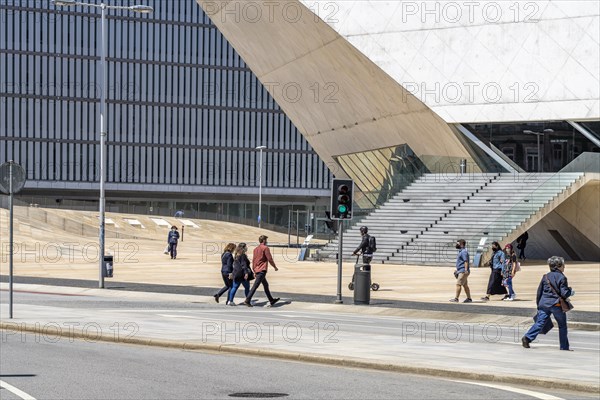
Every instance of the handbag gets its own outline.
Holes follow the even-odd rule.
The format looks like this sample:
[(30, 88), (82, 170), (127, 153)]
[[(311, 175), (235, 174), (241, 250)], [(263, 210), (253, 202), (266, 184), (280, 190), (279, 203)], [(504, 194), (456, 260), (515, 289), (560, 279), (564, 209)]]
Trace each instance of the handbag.
[(248, 276), (248, 281), (251, 281), (255, 279), (255, 275), (252, 269), (249, 269)]
[(569, 300), (565, 299), (559, 295), (550, 282), (547, 276), (548, 275), (544, 275), (545, 279), (552, 291), (559, 299), (559, 301), (562, 311), (566, 313), (575, 307), (572, 304)]
[(458, 271), (455, 270), (454, 273), (454, 277), (457, 279), (459, 275)]

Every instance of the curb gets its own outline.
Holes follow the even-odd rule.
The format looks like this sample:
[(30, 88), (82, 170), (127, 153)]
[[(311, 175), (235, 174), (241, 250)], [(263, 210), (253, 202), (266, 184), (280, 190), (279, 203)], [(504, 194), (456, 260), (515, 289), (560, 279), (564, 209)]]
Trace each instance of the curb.
[[(550, 379), (515, 376), (499, 376), (492, 374), (445, 369), (380, 363), (358, 359), (278, 351), (267, 349), (238, 347), (230, 345), (203, 343), (190, 343), (181, 341), (146, 338), (116, 338), (112, 335), (94, 335), (80, 331), (73, 331), (68, 334), (60, 333), (60, 337), (66, 337), (70, 339), (82, 339), (88, 341), (128, 344), (177, 349), (188, 351), (205, 351), (229, 354), (254, 356), (335, 366), (383, 371), (468, 380), (513, 384), (540, 387), (547, 389), (556, 389), (599, 394), (600, 386), (588, 383), (568, 381), (559, 381)], [(16, 332), (45, 333), (39, 326), (22, 323), (0, 321), (0, 330), (7, 330)]]
[[(520, 316), (500, 314), (469, 314), (467, 319), (459, 313), (445, 313), (444, 311), (432, 310), (421, 310), (379, 306), (374, 307), (364, 306), (358, 306), (348, 303), (341, 305), (335, 305), (335, 309), (333, 303), (316, 303), (301, 301), (295, 301), (293, 303), (312, 310), (315, 307), (324, 307), (324, 311), (331, 312), (354, 313), (390, 316), (395, 316), (403, 318), (440, 319), (457, 322), (474, 323), (480, 323), (479, 319), (473, 317), (503, 319), (508, 318), (514, 323), (533, 324), (533, 320), (528, 316)], [(16, 284), (27, 286), (26, 291), (38, 293), (57, 294), (51, 290), (72, 289), (73, 294), (68, 290), (62, 295), (81, 295), (85, 296), (88, 291), (94, 291), (98, 289), (66, 287), (34, 284), (30, 287), (32, 284)], [(600, 331), (600, 323), (572, 321), (568, 320), (567, 324), (569, 329), (596, 332)], [(194, 299), (207, 304), (214, 304), (214, 300), (212, 296), (197, 295)], [(151, 295), (151, 292), (127, 292), (130, 293)], [(5, 291), (5, 283), (3, 281), (0, 285), (0, 291)], [(169, 296), (188, 296), (177, 294), (166, 294)], [(101, 289), (104, 291), (115, 291), (112, 289)], [(536, 310), (531, 309), (532, 317)], [(99, 295), (95, 292), (90, 295)], [(418, 313), (418, 317), (413, 314)]]

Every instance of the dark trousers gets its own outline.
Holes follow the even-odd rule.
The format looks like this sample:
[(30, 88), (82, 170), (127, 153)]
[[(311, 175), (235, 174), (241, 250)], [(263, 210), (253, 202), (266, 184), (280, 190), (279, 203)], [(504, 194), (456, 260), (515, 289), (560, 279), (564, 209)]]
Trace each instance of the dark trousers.
[(266, 271), (255, 273), (255, 281), (251, 289), (249, 294), (246, 298), (246, 302), (250, 302), (256, 291), (259, 285), (261, 284), (263, 285), (263, 289), (269, 301), (272, 302), (273, 298), (271, 294), (269, 289), (269, 285), (266, 279)]
[(177, 254), (177, 243), (173, 243), (169, 245), (169, 250), (171, 257), (172, 258), (176, 258)]
[(225, 285), (221, 290), (220, 288), (219, 292), (215, 295), (219, 297), (222, 295), (227, 291), (231, 289), (232, 285), (232, 280), (229, 279), (229, 273), (222, 273), (222, 274), (223, 281)]
[(567, 317), (565, 312), (563, 312), (561, 306), (553, 306), (550, 308), (539, 308), (538, 310), (537, 319), (535, 323), (525, 335), (530, 341), (534, 341), (546, 323), (548, 318), (550, 318), (550, 314), (553, 314), (558, 324), (559, 330), (559, 334), (560, 350), (569, 350), (569, 343), (567, 335), (568, 334), (567, 323)]
[(526, 258), (525, 253), (525, 245), (523, 244), (521, 244), (521, 248), (518, 250), (520, 250), (519, 253), (519, 257), (520, 259), (524, 259)]

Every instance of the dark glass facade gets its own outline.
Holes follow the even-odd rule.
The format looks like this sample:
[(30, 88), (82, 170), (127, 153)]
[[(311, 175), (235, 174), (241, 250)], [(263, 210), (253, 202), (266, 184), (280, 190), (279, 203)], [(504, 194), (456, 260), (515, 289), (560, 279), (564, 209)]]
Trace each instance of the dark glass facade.
[[(108, 123), (106, 180), (108, 200), (122, 190), (131, 198), (144, 197), (146, 192), (169, 197), (175, 191), (196, 194), (195, 199), (218, 200), (220, 194), (235, 194), (231, 187), (252, 188), (258, 187), (259, 153), (255, 148), (264, 145), (268, 147), (263, 154), (263, 200), (282, 200), (289, 196), (311, 196), (309, 203), (319, 196), (327, 196), (331, 177), (328, 169), (235, 51), (194, 1), (145, 0), (136, 2), (114, 0), (109, 5), (126, 6), (139, 3), (152, 6), (155, 12), (146, 15), (118, 10), (108, 10), (108, 56), (107, 113)], [(101, 88), (98, 75), (99, 62), (100, 9), (87, 7), (55, 7), (49, 1), (0, 0), (0, 163), (12, 159), (21, 164), (27, 172), (29, 195), (45, 189), (50, 196), (57, 187), (64, 193), (89, 190), (92, 199), (99, 181), (99, 100)], [(247, 199), (257, 200), (247, 192)]]
[[(474, 134), (487, 145), (492, 145), (520, 167), (527, 172), (558, 172), (581, 154), (585, 152), (599, 152), (600, 148), (568, 122), (564, 121), (541, 121), (538, 122), (502, 123), (486, 124), (464, 124), (464, 127)], [(598, 121), (590, 121), (583, 123), (589, 129), (598, 126)]]

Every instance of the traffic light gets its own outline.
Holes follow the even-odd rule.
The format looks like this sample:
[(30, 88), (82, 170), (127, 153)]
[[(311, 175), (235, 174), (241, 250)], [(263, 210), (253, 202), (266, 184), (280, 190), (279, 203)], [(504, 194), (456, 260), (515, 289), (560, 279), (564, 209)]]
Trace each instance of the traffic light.
[(354, 184), (352, 180), (346, 179), (333, 179), (331, 201), (331, 219), (335, 220), (348, 219), (352, 219), (352, 208)]

